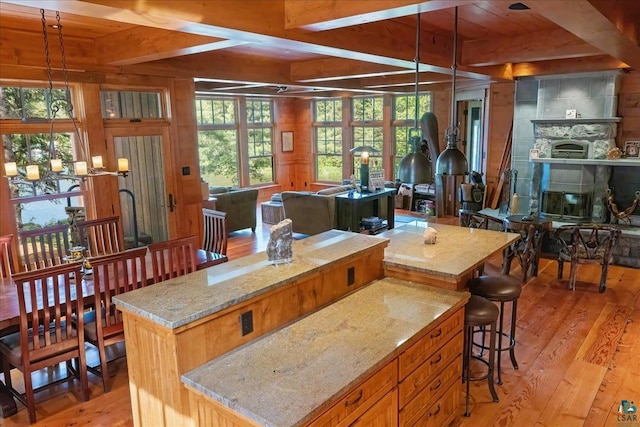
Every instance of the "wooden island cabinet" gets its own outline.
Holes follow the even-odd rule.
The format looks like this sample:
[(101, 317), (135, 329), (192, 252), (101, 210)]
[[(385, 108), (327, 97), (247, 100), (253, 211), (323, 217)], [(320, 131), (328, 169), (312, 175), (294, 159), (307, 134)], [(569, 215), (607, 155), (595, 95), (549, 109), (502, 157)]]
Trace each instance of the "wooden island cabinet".
[(332, 230), (293, 243), (293, 258), (289, 264), (273, 265), (267, 261), (266, 253), (259, 253), (114, 297), (123, 314), (130, 388), (134, 426), (192, 426), (188, 392), (180, 380), (181, 375), (223, 354), (301, 317), (383, 276), (382, 257), (389, 240), (342, 231)]
[(440, 289), (385, 277), (288, 326), (186, 373), (181, 377), (189, 390), (195, 426), (314, 426), (439, 426), (448, 424), (456, 415), (460, 404), (462, 336), (465, 304), (470, 294)]

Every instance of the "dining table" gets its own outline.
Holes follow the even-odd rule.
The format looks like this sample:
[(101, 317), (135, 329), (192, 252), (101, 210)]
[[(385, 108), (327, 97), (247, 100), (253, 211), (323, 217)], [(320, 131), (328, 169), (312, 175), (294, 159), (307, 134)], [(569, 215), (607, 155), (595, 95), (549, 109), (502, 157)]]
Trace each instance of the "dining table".
[[(0, 336), (12, 333), (17, 331), (20, 321), (20, 312), (19, 308), (17, 287), (11, 277), (0, 278)], [(199, 271), (228, 261), (228, 256), (221, 254), (198, 249), (196, 252), (196, 264)], [(0, 418), (5, 418), (17, 413), (17, 408), (15, 402), (11, 394), (2, 381), (0, 381)], [(93, 281), (91, 276), (85, 276), (82, 281), (83, 297), (88, 308), (92, 306), (93, 302), (94, 290)], [(153, 278), (151, 255), (148, 252), (145, 261), (145, 265), (148, 281)], [(72, 292), (71, 298), (76, 298)]]

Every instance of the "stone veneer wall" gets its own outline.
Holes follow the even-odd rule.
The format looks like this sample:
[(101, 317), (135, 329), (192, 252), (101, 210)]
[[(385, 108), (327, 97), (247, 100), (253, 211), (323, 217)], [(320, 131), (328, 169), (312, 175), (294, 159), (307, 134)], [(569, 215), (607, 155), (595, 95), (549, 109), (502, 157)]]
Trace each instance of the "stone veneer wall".
[(608, 150), (616, 146), (615, 141), (617, 126), (615, 122), (605, 123), (580, 123), (589, 119), (579, 119), (574, 122), (567, 120), (564, 123), (560, 121), (554, 121), (546, 123), (534, 123), (534, 130), (535, 141), (533, 147), (539, 150), (541, 158), (551, 158), (551, 145), (556, 142), (569, 140), (582, 142), (587, 144), (589, 148), (588, 154), (588, 158), (593, 159), (606, 159)]

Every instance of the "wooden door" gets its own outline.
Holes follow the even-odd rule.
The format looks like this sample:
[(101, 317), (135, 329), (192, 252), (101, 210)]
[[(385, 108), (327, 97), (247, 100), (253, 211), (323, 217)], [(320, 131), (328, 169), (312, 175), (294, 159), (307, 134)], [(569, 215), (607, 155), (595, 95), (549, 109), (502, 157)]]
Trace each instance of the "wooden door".
[(130, 127), (107, 130), (107, 144), (112, 144), (117, 158), (124, 157), (128, 159), (130, 172), (127, 177), (118, 177), (118, 184), (120, 195), (120, 213), (126, 245), (130, 246), (132, 241), (137, 241), (138, 245), (169, 240), (176, 230), (175, 209), (176, 202), (168, 132), (166, 128)]

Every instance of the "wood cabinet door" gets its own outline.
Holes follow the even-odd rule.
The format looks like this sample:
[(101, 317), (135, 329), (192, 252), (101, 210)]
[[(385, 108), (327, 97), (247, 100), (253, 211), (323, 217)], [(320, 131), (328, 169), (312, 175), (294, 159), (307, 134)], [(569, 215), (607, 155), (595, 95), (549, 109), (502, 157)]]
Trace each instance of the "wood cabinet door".
[(398, 427), (398, 395), (397, 388), (395, 388), (390, 392), (388, 393), (360, 417), (354, 422), (349, 425), (349, 427)]

